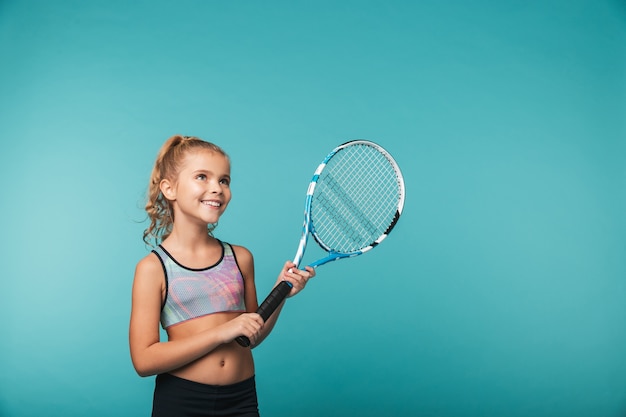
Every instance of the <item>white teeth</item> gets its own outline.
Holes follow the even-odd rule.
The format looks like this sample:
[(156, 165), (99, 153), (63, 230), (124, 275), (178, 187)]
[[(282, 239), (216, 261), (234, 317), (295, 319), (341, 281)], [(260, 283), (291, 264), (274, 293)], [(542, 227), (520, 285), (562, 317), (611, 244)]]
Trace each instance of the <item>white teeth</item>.
[(203, 201), (202, 203), (206, 205), (212, 206), (215, 207), (220, 207), (221, 205), (221, 203), (214, 201)]

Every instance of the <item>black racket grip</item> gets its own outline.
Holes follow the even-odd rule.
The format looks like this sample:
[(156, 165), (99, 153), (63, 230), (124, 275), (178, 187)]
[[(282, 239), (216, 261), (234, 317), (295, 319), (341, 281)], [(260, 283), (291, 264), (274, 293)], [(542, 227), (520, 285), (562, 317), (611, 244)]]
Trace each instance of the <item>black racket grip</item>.
[[(257, 310), (257, 312), (265, 322), (269, 318), (276, 309), (287, 296), (293, 287), (291, 283), (287, 281), (282, 281), (277, 285), (261, 304)], [(243, 347), (250, 347), (250, 341), (248, 337), (242, 335), (234, 339)]]

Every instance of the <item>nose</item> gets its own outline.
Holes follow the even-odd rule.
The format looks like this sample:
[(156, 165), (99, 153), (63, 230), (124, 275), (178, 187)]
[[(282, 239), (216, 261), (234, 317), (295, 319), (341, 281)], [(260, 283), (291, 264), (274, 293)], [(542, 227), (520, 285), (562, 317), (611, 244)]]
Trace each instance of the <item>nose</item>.
[(216, 194), (221, 194), (222, 192), (222, 187), (219, 181), (215, 180), (216, 181), (210, 181), (209, 189), (211, 193)]

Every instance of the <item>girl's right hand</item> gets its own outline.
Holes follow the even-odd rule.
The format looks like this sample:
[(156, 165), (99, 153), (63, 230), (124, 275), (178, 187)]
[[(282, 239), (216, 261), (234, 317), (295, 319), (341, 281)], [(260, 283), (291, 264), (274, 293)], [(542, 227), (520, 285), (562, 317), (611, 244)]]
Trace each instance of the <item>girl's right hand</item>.
[(226, 344), (241, 336), (247, 336), (253, 345), (260, 335), (264, 322), (260, 315), (256, 313), (244, 313), (222, 325), (223, 335)]

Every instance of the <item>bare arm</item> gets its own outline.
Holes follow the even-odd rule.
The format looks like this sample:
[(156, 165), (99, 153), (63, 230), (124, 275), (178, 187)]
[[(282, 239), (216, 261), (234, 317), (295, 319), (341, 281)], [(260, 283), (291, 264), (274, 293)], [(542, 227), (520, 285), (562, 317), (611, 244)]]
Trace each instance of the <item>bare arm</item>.
[(252, 340), (256, 340), (263, 322), (258, 314), (244, 314), (224, 324), (180, 340), (161, 342), (159, 336), (159, 325), (161, 305), (164, 292), (164, 274), (160, 263), (155, 254), (151, 254), (138, 263), (135, 273), (132, 294), (132, 305), (129, 332), (129, 339), (131, 358), (136, 371), (140, 376), (147, 376), (170, 371), (181, 367), (207, 354), (222, 344), (230, 342), (236, 337), (242, 334), (247, 336)]

